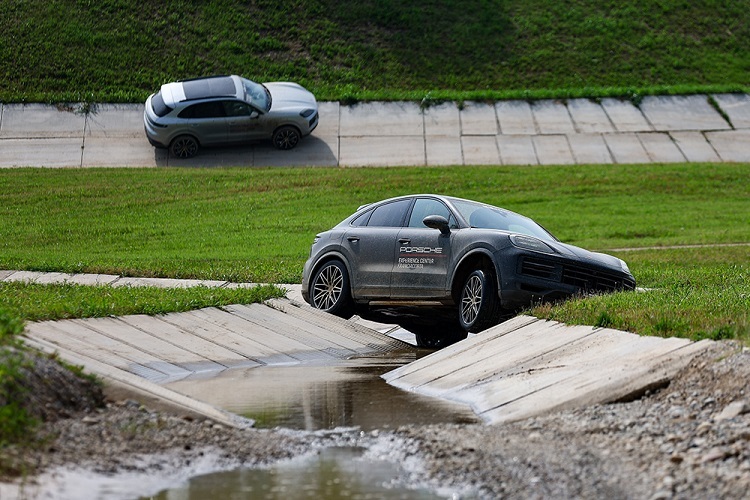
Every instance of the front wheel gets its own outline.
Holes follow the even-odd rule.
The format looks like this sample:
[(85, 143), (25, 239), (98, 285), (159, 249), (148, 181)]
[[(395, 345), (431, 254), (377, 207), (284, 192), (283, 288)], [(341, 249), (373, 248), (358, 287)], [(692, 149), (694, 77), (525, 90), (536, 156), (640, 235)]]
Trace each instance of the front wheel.
[(500, 305), (494, 281), (491, 274), (487, 271), (478, 268), (466, 278), (462, 289), (458, 312), (459, 320), (462, 328), (468, 332), (476, 333), (495, 325), (499, 319)]
[(294, 126), (283, 126), (274, 132), (272, 139), (273, 144), (277, 149), (284, 150), (288, 150), (293, 148), (297, 145), (301, 138), (300, 132)]
[(351, 290), (347, 270), (343, 263), (337, 260), (333, 260), (324, 264), (315, 274), (310, 286), (310, 302), (313, 307), (343, 318), (348, 319), (354, 314), (354, 305), (351, 296)]
[(186, 135), (182, 135), (173, 140), (170, 146), (170, 151), (172, 155), (178, 158), (191, 158), (197, 154), (199, 147), (199, 143), (194, 137)]

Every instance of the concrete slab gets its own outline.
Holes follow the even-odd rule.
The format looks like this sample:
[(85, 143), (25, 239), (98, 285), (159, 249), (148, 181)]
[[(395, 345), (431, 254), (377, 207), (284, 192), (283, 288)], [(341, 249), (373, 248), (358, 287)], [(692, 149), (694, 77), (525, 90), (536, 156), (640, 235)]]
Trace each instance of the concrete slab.
[(684, 130), (722, 130), (731, 128), (726, 121), (709, 102), (705, 95), (693, 95), (689, 96), (645, 96), (640, 105), (641, 110), (656, 130), (661, 131)]
[(98, 136), (93, 136), (85, 138), (83, 146), (81, 165), (85, 167), (154, 167), (167, 165), (168, 150), (155, 148), (150, 145), (144, 136), (136, 138), (128, 137), (106, 138)]
[(500, 101), (495, 104), (496, 113), (500, 129), (500, 133), (504, 135), (532, 135), (537, 134), (537, 130), (530, 104), (526, 101)]
[(568, 142), (574, 159), (577, 164), (607, 164), (614, 163), (606, 143), (601, 134), (573, 134), (567, 136)]
[(575, 133), (576, 130), (566, 106), (564, 102), (556, 100), (543, 100), (536, 101), (530, 106), (540, 134), (568, 134)]
[(724, 113), (726, 113), (734, 128), (741, 129), (750, 128), (750, 95), (746, 94), (716, 94), (712, 96)]
[(656, 132), (642, 133), (637, 134), (640, 141), (650, 158), (653, 162), (666, 163), (685, 162), (686, 158), (674, 142), (669, 134)]
[(148, 144), (143, 128), (144, 124), (144, 104), (96, 104), (86, 116), (85, 125), (85, 137), (109, 138), (120, 137), (139, 138)]
[(37, 138), (35, 139), (0, 139), (0, 167), (4, 168), (17, 167), (81, 167), (83, 138)]
[(41, 276), (35, 281), (38, 284), (63, 284), (68, 282), (72, 279), (73, 275), (72, 274), (55, 272), (48, 272), (50, 273), (45, 273)]
[(574, 123), (576, 129), (579, 133), (590, 134), (614, 132), (615, 128), (601, 105), (588, 99), (573, 99), (568, 101), (567, 107)]
[(721, 160), (711, 144), (708, 141), (703, 133), (698, 131), (689, 131), (685, 132), (671, 132), (670, 134), (673, 140), (682, 153), (689, 162), (719, 162)]
[(602, 107), (618, 132), (630, 132), (651, 131), (652, 128), (641, 111), (629, 101), (611, 98), (604, 98), (601, 103)]
[(501, 163), (497, 144), (495, 136), (462, 136), (461, 140), (462, 154), (465, 165), (493, 165)]
[(606, 143), (615, 163), (623, 164), (634, 163), (649, 163), (651, 160), (636, 134), (632, 133), (614, 133), (612, 134), (604, 134), (603, 137)]
[(318, 102), (319, 121), (318, 125), (311, 135), (316, 136), (329, 137), (331, 136), (338, 137), (340, 133), (340, 104), (337, 102), (327, 102)]
[(426, 136), (436, 136), (459, 137), (461, 134), (461, 121), (459, 109), (454, 102), (448, 102), (431, 106), (423, 110), (424, 132)]
[(14, 271), (9, 275), (5, 277), (4, 281), (23, 282), (34, 283), (46, 274), (42, 272), (26, 271)]
[(109, 284), (114, 287), (145, 287), (168, 288), (186, 288), (200, 286), (206, 286), (210, 287), (223, 286), (227, 283), (223, 281), (212, 281), (193, 279), (150, 278), (132, 277), (121, 277), (117, 280)]
[(305, 138), (293, 149), (289, 151), (280, 151), (269, 144), (260, 144), (254, 147), (252, 165), (257, 166), (282, 167), (293, 166), (338, 166), (338, 158), (339, 140), (337, 135), (322, 136), (316, 130), (313, 134)]
[(562, 165), (575, 164), (575, 160), (573, 157), (566, 135), (539, 135), (532, 138), (539, 163), (543, 165)]
[(345, 137), (374, 136), (382, 137), (423, 136), (424, 130), (422, 113), (418, 104), (411, 102), (374, 102), (368, 103), (364, 102), (348, 106), (340, 106), (340, 136)]
[(734, 130), (736, 131), (708, 132), (705, 134), (708, 140), (719, 156), (723, 161), (740, 162), (750, 162), (750, 130)]
[(17, 271), (7, 270), (0, 270), (0, 281), (5, 281), (6, 279), (7, 278), (14, 274)]
[(398, 137), (386, 136), (374, 137), (370, 136), (364, 137), (353, 137), (349, 136), (340, 138), (340, 151), (339, 162), (340, 166), (350, 166), (354, 167), (363, 166), (399, 166), (406, 165), (417, 166), (426, 164), (425, 147), (425, 141), (423, 135), (417, 136), (406, 136)]
[(71, 277), (70, 282), (75, 284), (86, 285), (109, 285), (121, 277), (119, 275), (99, 274), (76, 274)]
[(486, 103), (467, 101), (460, 110), (461, 135), (489, 135), (494, 136), (498, 134), (498, 125), (494, 105)]
[(531, 135), (501, 135), (497, 137), (497, 143), (499, 150), (501, 160), (503, 165), (537, 165), (538, 161)]
[(42, 104), (5, 104), (3, 108), (2, 121), (0, 129), (0, 138), (83, 138), (86, 115), (80, 111), (81, 107), (77, 104), (55, 106)]
[(464, 161), (462, 153), (462, 144), (461, 139), (458, 135), (454, 136), (441, 136), (429, 135), (425, 137), (426, 164), (430, 166), (447, 165), (462, 165)]

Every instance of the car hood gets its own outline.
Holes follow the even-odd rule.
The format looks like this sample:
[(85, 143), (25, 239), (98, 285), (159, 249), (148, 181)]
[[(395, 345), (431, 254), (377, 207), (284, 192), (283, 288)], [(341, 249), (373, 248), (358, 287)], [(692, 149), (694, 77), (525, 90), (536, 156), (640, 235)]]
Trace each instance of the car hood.
[(560, 242), (556, 242), (544, 241), (549, 245), (559, 252), (564, 255), (571, 255), (576, 257), (581, 260), (608, 266), (612, 267), (619, 270), (622, 269), (621, 265), (621, 261), (619, 258), (603, 253), (590, 251), (576, 246)]
[(271, 110), (281, 110), (294, 108), (300, 110), (307, 109), (317, 109), (317, 105), (316, 100), (313, 94), (298, 84), (290, 82), (273, 82), (264, 84), (270, 92), (272, 97), (272, 103)]

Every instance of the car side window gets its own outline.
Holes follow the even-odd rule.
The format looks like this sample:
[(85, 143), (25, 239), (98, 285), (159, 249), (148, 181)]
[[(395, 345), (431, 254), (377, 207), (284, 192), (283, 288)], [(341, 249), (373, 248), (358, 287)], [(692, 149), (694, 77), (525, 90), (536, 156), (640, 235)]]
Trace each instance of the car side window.
[(429, 215), (439, 215), (444, 217), (448, 220), (450, 229), (457, 229), (458, 225), (456, 219), (447, 207), (439, 200), (424, 198), (420, 198), (416, 200), (410, 217), (408, 227), (417, 228), (426, 228), (422, 220)]
[(207, 102), (198, 103), (188, 107), (178, 115), (181, 118), (197, 119), (206, 118), (216, 118), (225, 116), (225, 110), (221, 101), (209, 101)]
[(368, 223), (368, 227), (401, 227), (404, 221), (408, 209), (411, 203), (411, 199), (405, 199), (382, 205), (373, 210)]
[(226, 116), (233, 117), (250, 116), (252, 112), (251, 107), (245, 103), (238, 101), (223, 101)]

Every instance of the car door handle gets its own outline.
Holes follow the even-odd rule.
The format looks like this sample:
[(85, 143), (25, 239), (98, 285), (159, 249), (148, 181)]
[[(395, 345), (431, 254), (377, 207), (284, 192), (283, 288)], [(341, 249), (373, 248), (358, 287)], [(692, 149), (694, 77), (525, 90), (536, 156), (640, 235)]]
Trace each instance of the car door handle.
[(356, 236), (350, 236), (346, 238), (349, 240), (347, 241), (354, 242), (358, 242), (360, 238)]
[(399, 243), (402, 244), (408, 244), (412, 241), (408, 238), (401, 238), (400, 240), (399, 238)]

